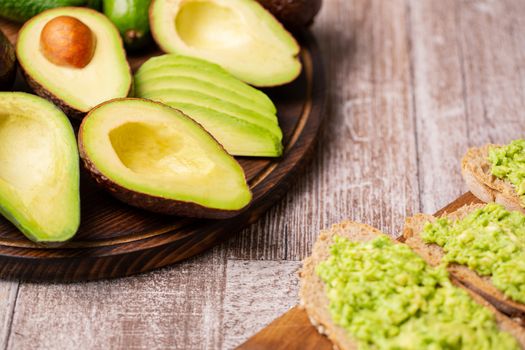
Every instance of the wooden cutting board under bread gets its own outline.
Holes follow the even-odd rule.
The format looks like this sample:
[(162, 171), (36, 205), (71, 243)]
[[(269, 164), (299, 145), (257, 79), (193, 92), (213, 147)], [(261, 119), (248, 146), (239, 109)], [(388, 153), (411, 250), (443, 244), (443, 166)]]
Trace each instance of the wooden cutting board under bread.
[[(332, 343), (324, 336), (317, 332), (316, 328), (311, 325), (305, 310), (296, 306), (278, 318), (237, 348), (239, 350), (329, 350), (333, 349)], [(467, 192), (448, 205), (436, 212), (433, 216), (439, 216), (445, 213), (450, 213), (455, 211), (464, 205), (482, 202), (469, 192)]]

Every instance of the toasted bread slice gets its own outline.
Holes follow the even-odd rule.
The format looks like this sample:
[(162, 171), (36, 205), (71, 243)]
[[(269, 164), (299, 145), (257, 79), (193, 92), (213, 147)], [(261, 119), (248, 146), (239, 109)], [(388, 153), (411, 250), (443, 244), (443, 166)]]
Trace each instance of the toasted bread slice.
[[(448, 268), (450, 274), (468, 288), (480, 295), (502, 312), (521, 324), (525, 326), (525, 305), (521, 303), (511, 300), (495, 287), (488, 276), (481, 276), (464, 265), (454, 264), (450, 264)], [(434, 266), (440, 263), (444, 255), (443, 249), (438, 244), (426, 244), (421, 238), (420, 233), (423, 229), (426, 223), (435, 221), (437, 218), (431, 215), (418, 214), (406, 220), (402, 239), (407, 244), (430, 264)], [(452, 220), (462, 219), (472, 212), (485, 206), (481, 204), (474, 204), (465, 206), (452, 213), (442, 214)]]
[(461, 165), (462, 174), (469, 190), (478, 198), (485, 202), (494, 202), (502, 204), (509, 210), (518, 210), (525, 213), (525, 208), (522, 206), (520, 198), (517, 194), (514, 186), (509, 182), (498, 178), (492, 175), (491, 170), (491, 165), (487, 158), (490, 147), (500, 147), (500, 145), (488, 144), (478, 148), (470, 148), (466, 153), (462, 160)]
[[(324, 284), (315, 271), (317, 265), (328, 258), (330, 254), (330, 247), (333, 243), (333, 237), (337, 235), (342, 236), (357, 242), (365, 242), (371, 240), (384, 233), (370, 226), (349, 221), (346, 221), (335, 225), (330, 229), (321, 232), (313, 248), (312, 255), (304, 260), (302, 268), (300, 272), (300, 289), (299, 294), (301, 306), (305, 309), (313, 325), (317, 328), (320, 333), (324, 334), (334, 343), (334, 347), (343, 350), (358, 349), (357, 342), (349, 335), (345, 329), (335, 324), (332, 320), (329, 309), (329, 301), (325, 293)], [(522, 349), (525, 349), (525, 334), (524, 329), (515, 322), (498, 311), (482, 298), (466, 289), (475, 301), (489, 309), (494, 313), (500, 329), (513, 335), (518, 341)], [(462, 286), (458, 282), (457, 286)]]

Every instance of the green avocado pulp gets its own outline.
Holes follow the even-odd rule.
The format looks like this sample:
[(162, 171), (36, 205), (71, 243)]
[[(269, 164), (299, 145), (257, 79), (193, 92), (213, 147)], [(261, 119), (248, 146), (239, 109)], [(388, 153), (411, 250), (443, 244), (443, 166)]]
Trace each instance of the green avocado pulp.
[(517, 194), (521, 197), (521, 203), (525, 205), (525, 139), (513, 140), (509, 145), (501, 147), (490, 147), (488, 159), (492, 166), (491, 173), (498, 178), (507, 180), (515, 186)]
[(520, 302), (525, 302), (525, 215), (516, 211), (510, 212), (506, 210), (499, 204), (491, 203), (482, 208), (475, 211), (462, 220), (453, 222), (445, 218), (440, 218), (435, 223), (427, 223), (421, 235), (425, 242), (437, 244), (443, 248), (445, 252), (444, 262), (451, 262), (461, 264), (483, 276), (491, 276), (492, 284), (510, 298)]
[(517, 342), (510, 334), (500, 331), (491, 312), (473, 301), (467, 293), (451, 284), (445, 267), (432, 268), (407, 246), (394, 243), (384, 235), (366, 243), (353, 242), (345, 238), (336, 236), (330, 250), (330, 257), (318, 265), (316, 271), (325, 284), (325, 291), (329, 301), (329, 309), (334, 322), (347, 330), (352, 337), (358, 341), (359, 349), (519, 349)]

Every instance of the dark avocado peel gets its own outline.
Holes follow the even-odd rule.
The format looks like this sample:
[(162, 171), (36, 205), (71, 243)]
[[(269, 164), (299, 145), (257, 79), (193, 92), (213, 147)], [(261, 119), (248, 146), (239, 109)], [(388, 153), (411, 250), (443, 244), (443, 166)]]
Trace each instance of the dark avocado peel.
[(266, 10), (255, 0), (232, 0), (228, 1), (210, 0), (153, 0), (150, 9), (150, 17), (151, 31), (154, 39), (164, 52), (196, 57), (216, 63), (241, 80), (254, 86), (263, 87), (279, 86), (295, 80), (300, 73), (302, 67), (298, 55), (301, 49), (293, 36)]
[(9, 90), (12, 86), (15, 78), (16, 72), (16, 59), (15, 50), (13, 46), (3, 32), (0, 29), (0, 91)]
[(287, 28), (294, 32), (302, 30), (312, 24), (322, 5), (322, 0), (256, 0), (269, 11)]
[(79, 169), (79, 160), (75, 136), (69, 120), (56, 106), (37, 96), (19, 92), (0, 92), (0, 99), (0, 161), (0, 213), (14, 224), (26, 237), (35, 242), (48, 244), (66, 241), (74, 236), (79, 226), (80, 220)]
[(79, 133), (79, 149), (86, 168), (100, 186), (121, 201), (140, 208), (159, 213), (204, 218), (226, 218), (234, 216), (249, 204), (252, 196), (240, 164), (224, 150), (221, 145), (196, 122), (181, 112), (163, 104), (147, 100), (126, 98), (109, 101), (98, 106), (89, 112), (82, 122)]
[[(17, 58), (28, 83), (37, 94), (51, 101), (61, 108), (69, 117), (80, 119), (93, 107), (110, 99), (128, 96), (132, 86), (132, 76), (120, 36), (114, 25), (102, 14), (87, 8), (64, 7), (45, 11), (26, 22), (20, 31), (16, 49)], [(43, 29), (48, 23), (58, 17), (71, 17), (77, 19), (91, 31), (95, 41), (94, 51), (91, 58), (76, 57), (85, 55), (85, 36), (76, 36), (70, 31), (51, 32), (46, 34)], [(83, 66), (57, 64), (51, 60), (42, 49), (43, 43), (50, 40), (47, 36), (52, 34), (56, 36), (52, 41), (59, 42), (63, 40), (69, 43), (62, 48), (67, 54), (62, 51), (54, 52), (55, 56), (66, 56), (72, 63), (77, 58), (87, 65)]]
[(236, 78), (217, 65), (200, 59), (172, 54), (152, 58), (143, 64), (135, 75), (135, 96), (162, 102), (180, 110), (202, 125), (230, 154), (238, 156), (250, 156), (277, 157), (282, 154), (282, 132), (279, 126), (275, 106), (265, 94), (246, 84)]

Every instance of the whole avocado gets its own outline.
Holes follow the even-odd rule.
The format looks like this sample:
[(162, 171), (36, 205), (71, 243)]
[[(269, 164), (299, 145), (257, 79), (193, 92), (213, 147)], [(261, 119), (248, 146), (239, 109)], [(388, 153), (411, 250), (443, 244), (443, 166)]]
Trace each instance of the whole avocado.
[(3, 17), (13, 21), (21, 23), (46, 10), (59, 7), (82, 6), (86, 4), (86, 0), (0, 0), (0, 17)]
[(302, 29), (312, 24), (315, 17), (321, 8), (322, 4), (322, 0), (256, 0), (269, 11), (287, 28), (294, 31)]
[(120, 33), (126, 48), (131, 51), (139, 49), (148, 44), (151, 40), (149, 21), (149, 17), (148, 13), (151, 0), (103, 0), (103, 12), (115, 25), (118, 29)]
[(16, 69), (16, 58), (15, 51), (13, 46), (8, 39), (0, 29), (0, 91), (4, 91), (11, 88), (15, 77)]

